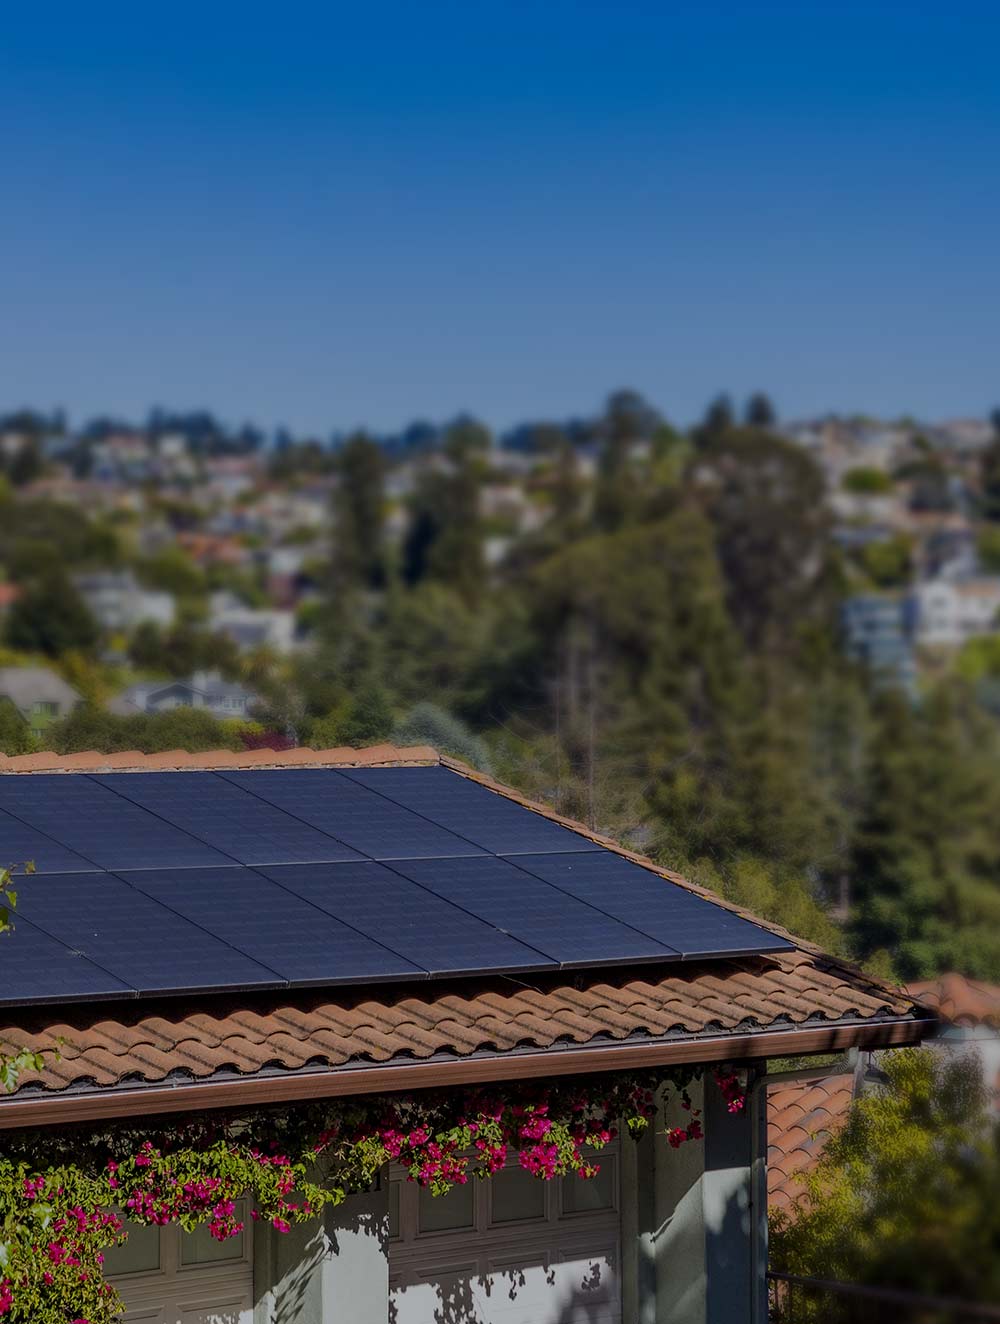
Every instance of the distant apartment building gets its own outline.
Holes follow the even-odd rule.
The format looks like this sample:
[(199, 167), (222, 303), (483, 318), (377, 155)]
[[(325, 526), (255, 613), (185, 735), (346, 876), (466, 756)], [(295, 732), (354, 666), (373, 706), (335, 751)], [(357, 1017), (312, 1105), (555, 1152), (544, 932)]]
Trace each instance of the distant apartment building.
[(33, 737), (41, 738), (50, 724), (72, 711), (81, 701), (82, 695), (55, 673), (44, 666), (0, 667), (0, 700), (6, 699), (17, 709), (27, 724)]
[(167, 628), (174, 622), (175, 604), (173, 596), (167, 592), (148, 589), (140, 585), (131, 571), (100, 571), (74, 576), (74, 583), (95, 618), (103, 628), (113, 631), (127, 631), (144, 622), (151, 622)]
[(957, 646), (972, 638), (997, 632), (1000, 622), (1000, 577), (979, 577), (963, 579), (936, 578), (919, 583), (912, 592), (916, 608), (916, 638), (919, 643), (928, 646)]
[(913, 628), (914, 614), (912, 601), (902, 594), (854, 594), (842, 606), (841, 619), (845, 650), (848, 656), (867, 667), (875, 678), (910, 691), (914, 689), (916, 681), (916, 666), (913, 642)]
[(169, 711), (181, 707), (203, 709), (220, 718), (247, 718), (257, 696), (242, 685), (224, 681), (219, 672), (195, 672), (190, 678), (138, 682), (114, 698), (109, 705), (110, 710), (120, 715), (131, 715), (139, 712), (150, 714)]

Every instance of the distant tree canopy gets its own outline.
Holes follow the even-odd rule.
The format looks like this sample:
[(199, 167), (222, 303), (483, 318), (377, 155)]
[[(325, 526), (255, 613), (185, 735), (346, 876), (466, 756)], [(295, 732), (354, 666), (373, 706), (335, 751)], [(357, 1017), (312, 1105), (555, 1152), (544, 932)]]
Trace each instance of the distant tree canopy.
[(691, 462), (694, 485), (714, 529), (717, 552), (728, 587), (730, 613), (752, 648), (773, 647), (790, 629), (824, 617), (831, 605), (822, 588), (830, 562), (830, 519), (822, 473), (803, 449), (758, 430), (730, 430), (707, 441)]
[(920, 708), (891, 693), (881, 697), (865, 770), (864, 807), (852, 846), (856, 909), (852, 923), (854, 941), (865, 958), (886, 951), (903, 978), (921, 978), (952, 968), (990, 980), (1000, 971), (1000, 784), (996, 774), (1000, 750), (996, 723), (976, 704), (972, 692), (958, 682), (930, 693)]
[(842, 480), (843, 490), (856, 495), (885, 495), (893, 490), (893, 481), (889, 474), (882, 470), (871, 467), (856, 467), (847, 471)]
[(72, 651), (90, 652), (96, 645), (100, 634), (98, 625), (81, 597), (67, 577), (56, 571), (49, 571), (38, 580), (28, 585), (9, 611), (5, 631), (6, 642), (12, 647), (27, 652), (35, 652), (58, 658)]

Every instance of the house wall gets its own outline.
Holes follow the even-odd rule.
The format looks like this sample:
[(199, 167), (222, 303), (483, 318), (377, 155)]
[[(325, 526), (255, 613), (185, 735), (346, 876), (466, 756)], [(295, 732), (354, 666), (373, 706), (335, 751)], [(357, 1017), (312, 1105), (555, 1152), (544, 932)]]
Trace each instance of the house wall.
[[(706, 1139), (673, 1149), (664, 1141), (664, 1128), (686, 1124), (690, 1117), (675, 1103), (659, 1114), (654, 1130), (635, 1145), (625, 1140), (621, 1147), (621, 1257), (622, 1319), (641, 1324), (762, 1324), (766, 1319), (765, 1263), (753, 1247), (766, 1225), (764, 1090), (756, 1093), (755, 1106), (731, 1115), (713, 1081), (692, 1091), (693, 1107), (702, 1112)], [(258, 1227), (255, 1267), (255, 1324), (386, 1324), (389, 1311), (389, 1218), (388, 1181), (376, 1193), (352, 1198), (328, 1213), (322, 1228), (296, 1229), (286, 1235)]]

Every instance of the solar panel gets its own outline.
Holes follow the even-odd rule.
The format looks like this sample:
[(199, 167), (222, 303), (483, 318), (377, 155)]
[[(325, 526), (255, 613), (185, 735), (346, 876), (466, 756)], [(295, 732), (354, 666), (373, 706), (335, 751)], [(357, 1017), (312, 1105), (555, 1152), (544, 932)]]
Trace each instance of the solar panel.
[(19, 897), (18, 914), (66, 946), (78, 951), (140, 994), (202, 990), (218, 987), (281, 987), (284, 979), (140, 892), (121, 879), (106, 873), (37, 876)]
[(152, 870), (123, 874), (125, 881), (296, 985), (339, 983), (423, 977), (423, 970), (252, 869), (237, 867), (224, 869), (160, 871)]
[(32, 827), (4, 811), (0, 810), (0, 848), (3, 852), (0, 868), (33, 863), (37, 873), (87, 871), (95, 867), (92, 862), (75, 853), (47, 834)]
[(228, 864), (226, 857), (104, 787), (90, 777), (82, 775), (36, 774), (0, 776), (0, 807), (27, 824), (56, 837), (60, 843), (104, 869), (156, 867), (189, 867)]
[(171, 993), (343, 984), (733, 956), (787, 950), (794, 944), (513, 801), (443, 767), (300, 769), (193, 772), (0, 775), (0, 842), (10, 863), (36, 862), (39, 872), (22, 886), (14, 938), (0, 938), (0, 1002), (148, 996)]
[(464, 859), (401, 861), (393, 867), (439, 896), (522, 941), (528, 942), (562, 965), (574, 966), (655, 960), (676, 959), (680, 953), (520, 869), (508, 861), (494, 856)]
[(313, 866), (266, 867), (262, 872), (299, 896), (377, 940), (391, 941), (393, 949), (429, 973), (437, 975), (552, 968), (557, 964), (536, 949), (501, 932), (489, 924), (439, 898), (382, 864), (366, 862)]
[(478, 847), (403, 807), (375, 794), (336, 771), (321, 769), (291, 769), (280, 771), (242, 771), (221, 773), (227, 780), (376, 860), (473, 855), (483, 853)]
[(353, 769), (344, 770), (344, 776), (402, 806), (423, 816), (495, 855), (505, 855), (534, 852), (600, 851), (598, 844), (475, 782), (440, 766), (432, 767)]
[(0, 1003), (56, 1002), (61, 1000), (98, 999), (128, 996), (131, 991), (127, 984), (18, 915), (12, 929), (0, 937)]
[(675, 948), (683, 957), (731, 955), (752, 952), (762, 953), (791, 949), (793, 944), (713, 903), (606, 849), (597, 854), (535, 855), (518, 857), (518, 866), (575, 897)]
[(93, 780), (242, 864), (316, 862), (357, 859), (362, 857), (343, 843), (211, 772), (153, 773), (137, 772), (95, 776)]

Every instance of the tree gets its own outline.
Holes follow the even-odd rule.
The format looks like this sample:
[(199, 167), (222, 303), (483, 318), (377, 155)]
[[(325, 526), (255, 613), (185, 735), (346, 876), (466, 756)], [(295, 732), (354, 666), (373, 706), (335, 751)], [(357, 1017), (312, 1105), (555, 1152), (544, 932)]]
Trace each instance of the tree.
[(11, 482), (15, 487), (25, 486), (41, 476), (44, 471), (44, 464), (39, 439), (30, 438), (25, 440), (15, 455), (8, 468), (8, 475)]
[(1000, 414), (999, 410), (993, 415), (995, 431), (995, 437), (981, 452), (979, 464), (980, 470), (980, 504), (983, 517), (993, 522), (1000, 522), (1000, 427), (998, 421)]
[(849, 470), (843, 475), (842, 486), (845, 491), (857, 495), (885, 495), (892, 491), (893, 483), (889, 474), (882, 470), (873, 467), (859, 466)]
[(638, 440), (650, 441), (662, 421), (658, 412), (635, 391), (621, 389), (609, 396), (597, 430), (603, 442), (594, 505), (594, 521), (601, 529), (614, 529), (622, 526), (640, 513), (642, 488), (639, 475), (633, 461), (633, 447)]
[[(1000, 1129), (990, 1118), (981, 1065), (975, 1055), (953, 1057), (913, 1049), (884, 1053), (879, 1063), (883, 1084), (864, 1093), (854, 1104), (845, 1127), (828, 1141), (818, 1166), (809, 1176), (797, 1211), (772, 1218), (770, 1256), (774, 1269), (803, 1276), (954, 1298), (967, 1302), (1000, 1303)], [(834, 1305), (823, 1310), (822, 1320), (837, 1324), (843, 1317)]]
[(383, 542), (385, 458), (381, 447), (362, 432), (348, 440), (339, 452), (337, 469), (339, 481), (334, 497), (335, 524), (334, 531), (335, 556), (334, 565), (335, 582), (341, 586), (381, 587), (385, 577), (385, 558)]
[(96, 645), (101, 631), (83, 600), (67, 577), (59, 572), (51, 572), (42, 579), (28, 586), (11, 608), (7, 619), (6, 638), (9, 646), (28, 652), (39, 652), (56, 659), (73, 649), (89, 653)]
[(0, 700), (0, 750), (7, 755), (16, 755), (30, 752), (36, 747), (25, 719), (8, 697)]
[(820, 469), (802, 448), (758, 430), (731, 430), (706, 443), (692, 462), (692, 479), (714, 529), (718, 554), (728, 587), (730, 612), (752, 648), (782, 649), (792, 629), (812, 619), (823, 622), (831, 616), (831, 605), (824, 596), (823, 584), (830, 567), (830, 515), (826, 505), (825, 482)]
[(422, 474), (411, 504), (410, 524), (403, 544), (402, 571), (404, 581), (413, 586), (426, 578), (452, 585), (470, 601), (481, 590), (485, 577), (482, 522), (480, 516), (481, 472), (476, 450), (462, 445), (457, 446), (449, 469), (429, 469)]
[(481, 771), (491, 771), (489, 754), (484, 741), (456, 716), (433, 702), (420, 702), (393, 727), (392, 740), (398, 746), (429, 745), (440, 752), (447, 753), (463, 760)]
[(702, 421), (693, 431), (692, 435), (697, 446), (707, 445), (723, 436), (735, 426), (735, 414), (731, 397), (725, 393), (720, 393), (708, 406)]
[(764, 392), (756, 392), (749, 397), (744, 413), (744, 422), (749, 427), (765, 429), (772, 429), (777, 421), (776, 411), (770, 399)]
[(983, 979), (1000, 979), (1000, 788), (995, 769), (1000, 755), (996, 724), (980, 709), (966, 686), (953, 681), (937, 686), (917, 709), (901, 694), (890, 692), (880, 698), (865, 771), (864, 810), (853, 837), (852, 857), (856, 907), (850, 930), (858, 954), (865, 960), (886, 952), (902, 979), (922, 978), (950, 968)]

